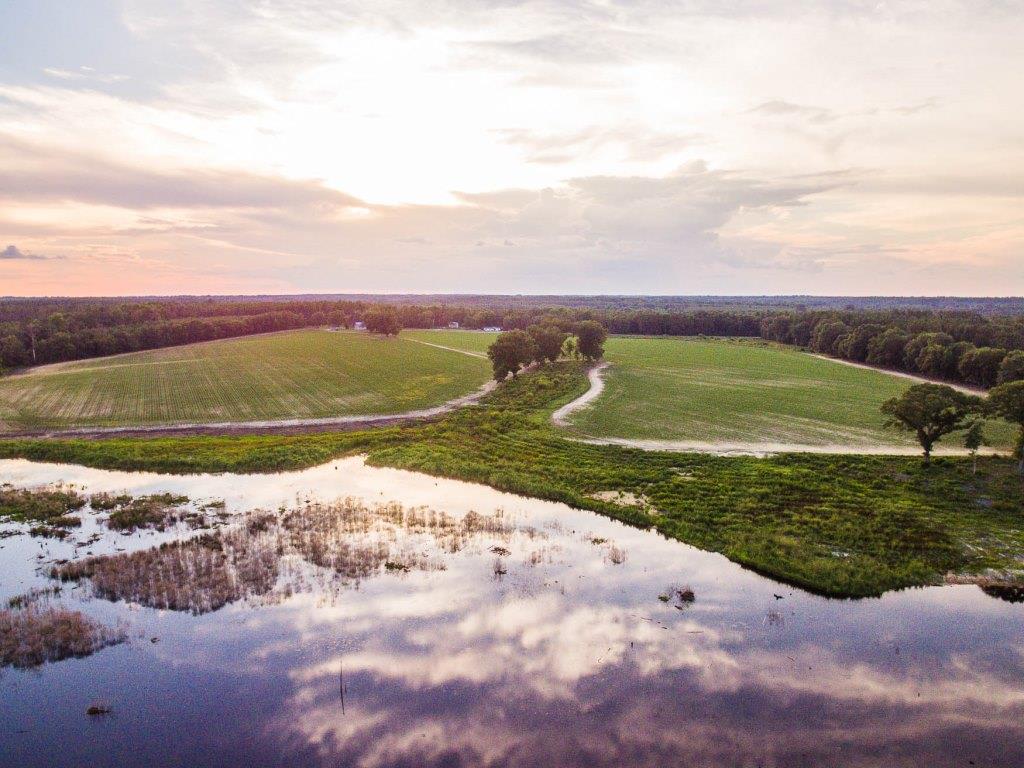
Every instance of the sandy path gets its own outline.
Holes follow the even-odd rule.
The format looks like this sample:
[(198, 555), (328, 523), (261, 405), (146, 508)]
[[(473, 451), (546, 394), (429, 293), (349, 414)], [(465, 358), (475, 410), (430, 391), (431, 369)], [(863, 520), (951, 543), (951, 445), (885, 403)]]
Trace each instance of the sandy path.
[[(614, 445), (658, 452), (681, 452), (710, 454), (720, 456), (742, 456), (765, 457), (783, 453), (797, 453), (896, 456), (913, 456), (922, 454), (920, 447), (909, 445), (857, 445), (827, 444), (822, 445), (791, 443), (761, 442), (728, 442), (672, 441), (613, 438), (572, 438), (579, 442), (597, 445)], [(940, 445), (933, 450), (933, 456), (966, 456), (969, 452), (962, 448), (944, 447)], [(979, 455), (997, 455), (999, 451), (989, 448), (979, 449)]]
[(893, 376), (910, 380), (919, 383), (928, 383), (943, 384), (963, 393), (975, 395), (985, 395), (987, 391), (981, 388), (934, 379), (931, 379), (908, 373), (889, 369), (815, 353), (806, 353), (816, 358), (861, 369), (874, 371)]
[(551, 417), (552, 422), (559, 426), (568, 426), (567, 417), (574, 412), (588, 405), (602, 394), (604, 387), (603, 372), (610, 366), (609, 362), (603, 362), (590, 369), (588, 376), (590, 387), (583, 395), (564, 405), (554, 412)]
[[(580, 437), (568, 439), (594, 445), (613, 445), (650, 451), (702, 453), (723, 456), (743, 456), (764, 457), (782, 453), (797, 453), (900, 456), (921, 455), (921, 449), (914, 445), (868, 444), (862, 445), (789, 443), (766, 441), (749, 442), (662, 440), (619, 438)], [(566, 418), (574, 412), (588, 405), (602, 394), (605, 384), (603, 376), (610, 364), (605, 362), (589, 370), (590, 389), (581, 396), (560, 408), (551, 415), (552, 422), (561, 427), (570, 426)], [(944, 447), (940, 445), (932, 453), (937, 456), (961, 456), (970, 454), (965, 448)], [(990, 448), (981, 448), (979, 455), (994, 455), (999, 452)], [(849, 362), (815, 355), (824, 359), (842, 363)], [(848, 363), (857, 367), (881, 370), (853, 363)], [(913, 379), (918, 378), (908, 374), (894, 374)], [(970, 392), (969, 388), (957, 387), (963, 391)]]

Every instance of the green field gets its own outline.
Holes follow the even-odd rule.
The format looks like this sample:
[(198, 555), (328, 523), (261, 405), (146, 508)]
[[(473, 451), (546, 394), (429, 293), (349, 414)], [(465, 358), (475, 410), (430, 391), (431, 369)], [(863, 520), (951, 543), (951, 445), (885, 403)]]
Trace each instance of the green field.
[[(860, 369), (759, 340), (725, 339), (610, 337), (606, 344), (606, 359), (613, 364), (605, 373), (606, 389), (591, 406), (572, 414), (569, 421), (576, 432), (591, 437), (719, 443), (772, 443), (851, 446), (913, 445), (913, 435), (885, 428), (880, 404), (914, 384), (907, 379), (878, 371)], [(406, 331), (410, 337), (469, 351), (484, 352), (498, 334), (460, 331)], [(1013, 446), (1015, 429), (1002, 421), (990, 421), (986, 428), (987, 440), (999, 449)], [(939, 446), (958, 447), (959, 437), (953, 434)]]
[(363, 333), (306, 330), (217, 341), (43, 367), (0, 380), (0, 431), (45, 428), (262, 420), (398, 413), (433, 406), (474, 390), (487, 380), (490, 366), (485, 359), (448, 351), (403, 338), (386, 339)]
[[(578, 431), (589, 436), (657, 440), (859, 446), (912, 444), (912, 435), (884, 428), (881, 402), (902, 392), (914, 382), (885, 373), (851, 367), (776, 345), (747, 340), (724, 340), (612, 337), (606, 343), (606, 357), (612, 364), (605, 374), (606, 388), (593, 405), (570, 416), (570, 423)], [(1005, 422), (991, 422), (987, 429), (991, 443), (1004, 447), (1012, 445), (1013, 431)], [(956, 436), (950, 436), (944, 445), (956, 445)]]
[(489, 347), (497, 337), (498, 333), (488, 332), (457, 330), (407, 330), (402, 332), (402, 336), (430, 343), (485, 355)]

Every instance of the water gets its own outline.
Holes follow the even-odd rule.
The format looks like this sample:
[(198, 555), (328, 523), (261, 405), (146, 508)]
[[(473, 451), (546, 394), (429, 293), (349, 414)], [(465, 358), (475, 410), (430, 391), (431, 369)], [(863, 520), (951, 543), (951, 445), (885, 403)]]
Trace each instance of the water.
[[(14, 461), (0, 461), (0, 480), (23, 488), (62, 481), (88, 492), (185, 493), (196, 506), (221, 499), (231, 517), (222, 535), (241, 530), (251, 509), (271, 510), (270, 527), (255, 526), (250, 540), (275, 553), (273, 584), (241, 584), (236, 601), (206, 612), (188, 610), (209, 593), (183, 591), (184, 610), (167, 610), (98, 596), (88, 581), (66, 585), (55, 601), (127, 631), (129, 641), (82, 658), (0, 673), (0, 765), (447, 766), (507, 765), (888, 766), (1024, 766), (1024, 605), (992, 598), (973, 585), (908, 590), (865, 601), (828, 601), (759, 577), (720, 557), (562, 505), (517, 497), (475, 485), (366, 466), (357, 458), (300, 472), (261, 476), (166, 476)], [(160, 541), (198, 535), (185, 529), (124, 535), (107, 531), (96, 514), (85, 509), (83, 528), (65, 542), (21, 535), (0, 539), (0, 599), (53, 583), (42, 573), (55, 561), (91, 552), (146, 551)], [(387, 502), (442, 511), (450, 517), (429, 524), (364, 507)], [(92, 718), (84, 712), (96, 700), (110, 704), (112, 713)], [(312, 521), (321, 526), (314, 541), (299, 534)], [(339, 519), (331, 510), (345, 496), (353, 499)], [(74, 544), (96, 534), (102, 538), (76, 551)], [(683, 587), (693, 589), (693, 603), (678, 598)], [(349, 520), (340, 531), (322, 521)], [(278, 522), (290, 513), (292, 529)]]

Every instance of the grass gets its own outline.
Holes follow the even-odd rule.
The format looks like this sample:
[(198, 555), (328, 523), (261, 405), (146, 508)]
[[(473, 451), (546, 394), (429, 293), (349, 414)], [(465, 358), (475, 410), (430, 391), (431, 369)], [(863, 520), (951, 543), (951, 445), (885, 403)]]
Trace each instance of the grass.
[[(606, 388), (596, 403), (569, 418), (577, 431), (589, 436), (662, 440), (860, 446), (913, 444), (912, 435), (885, 428), (880, 406), (887, 399), (903, 392), (912, 382), (886, 373), (846, 366), (778, 345), (749, 340), (612, 337), (606, 343), (606, 357), (612, 364), (605, 374)], [(991, 444), (1005, 448), (1013, 445), (1014, 429), (1003, 421), (992, 421), (986, 429)], [(946, 445), (961, 445), (956, 435), (946, 439)]]
[(54, 440), (0, 440), (0, 456), (80, 463), (99, 467), (166, 471), (263, 471), (301, 468), (353, 453), (367, 453), (369, 463), (484, 483), (495, 488), (590, 509), (723, 555), (759, 572), (818, 593), (847, 597), (878, 595), (890, 589), (941, 582), (949, 574), (1024, 582), (1024, 488), (1011, 460), (986, 456), (974, 476), (969, 459), (940, 458), (926, 469), (918, 458), (789, 454), (764, 459), (649, 452), (569, 441), (549, 422), (549, 412), (586, 390), (586, 374), (580, 365), (564, 363), (537, 370), (503, 385), (478, 406), (462, 409), (434, 422), (373, 431), (299, 436), (201, 437), (182, 439)]
[(188, 503), (189, 499), (185, 496), (164, 493), (140, 497), (99, 495), (90, 498), (90, 505), (94, 510), (106, 508), (110, 512), (106, 523), (110, 529), (128, 533), (143, 528), (162, 530), (175, 523), (184, 520), (194, 527), (201, 527), (203, 523), (202, 514), (183, 512), (177, 508)]
[(76, 492), (62, 489), (41, 489), (37, 490), (17, 489), (6, 486), (0, 486), (0, 521), (12, 521), (30, 524), (32, 534), (60, 538), (66, 536), (70, 528), (81, 526), (81, 520), (71, 514), (85, 507), (86, 500)]
[(30, 429), (261, 420), (397, 413), (434, 406), (471, 391), (488, 379), (489, 362), (399, 338), (386, 339), (365, 333), (307, 330), (224, 340), (43, 367), (0, 380), (0, 433)]
[(402, 333), (403, 337), (483, 355), (486, 355), (488, 348), (497, 337), (497, 333), (489, 332), (458, 330), (407, 330)]
[[(614, 365), (605, 373), (606, 389), (592, 407), (579, 411), (569, 419), (575, 431), (588, 436), (654, 440), (860, 446), (913, 444), (913, 435), (886, 428), (879, 406), (887, 399), (903, 392), (913, 382), (884, 372), (854, 368), (782, 346), (752, 339), (714, 339), (612, 336), (606, 343), (606, 358)], [(405, 331), (407, 337), (483, 354), (498, 334), (465, 331)], [(1011, 448), (1016, 438), (1015, 428), (999, 419), (986, 423), (987, 441), (999, 449)], [(946, 438), (945, 445), (961, 445), (959, 434)]]

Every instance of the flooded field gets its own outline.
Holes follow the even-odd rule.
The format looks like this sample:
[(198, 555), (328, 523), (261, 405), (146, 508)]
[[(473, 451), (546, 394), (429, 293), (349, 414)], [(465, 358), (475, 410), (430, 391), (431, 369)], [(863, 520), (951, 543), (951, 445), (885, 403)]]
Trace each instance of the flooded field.
[(7, 633), (0, 677), (0, 766), (210, 765), (353, 766), (1024, 766), (1024, 607), (1019, 594), (988, 594), (974, 585), (915, 589), (864, 601), (831, 601), (770, 581), (712, 554), (563, 505), (517, 497), (475, 485), (368, 466), (349, 458), (302, 472), (249, 476), (166, 476), (0, 460), (0, 482), (15, 488), (56, 488), (86, 502), (59, 535), (31, 536), (29, 523), (0, 523), (0, 633)]

